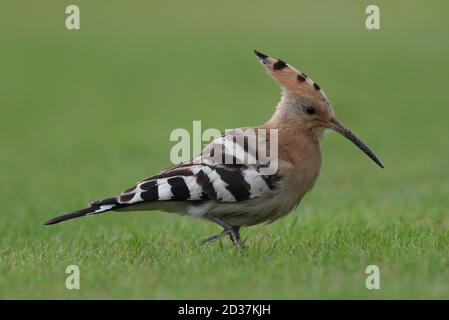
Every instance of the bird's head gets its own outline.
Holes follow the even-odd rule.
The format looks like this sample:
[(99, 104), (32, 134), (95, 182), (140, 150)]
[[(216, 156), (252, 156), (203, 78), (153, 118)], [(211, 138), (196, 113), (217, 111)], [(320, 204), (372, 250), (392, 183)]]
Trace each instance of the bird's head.
[(304, 73), (297, 70), (282, 60), (278, 59), (274, 59), (258, 51), (254, 50), (258, 59), (270, 75), (278, 82), (282, 89), (282, 98), (277, 108), (275, 116), (279, 117), (301, 130), (311, 131), (315, 136), (320, 136), (324, 129), (331, 129), (339, 133), (351, 141), (374, 161), (378, 165), (383, 168), (382, 163), (366, 145), (349, 130), (342, 125), (336, 118), (330, 102), (319, 85)]

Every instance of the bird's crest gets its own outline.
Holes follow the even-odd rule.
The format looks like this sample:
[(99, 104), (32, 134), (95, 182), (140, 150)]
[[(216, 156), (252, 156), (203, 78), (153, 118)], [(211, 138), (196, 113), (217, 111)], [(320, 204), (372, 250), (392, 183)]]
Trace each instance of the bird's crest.
[(281, 59), (274, 59), (256, 50), (253, 50), (258, 59), (268, 72), (279, 84), (283, 90), (284, 94), (291, 95), (305, 99), (315, 100), (318, 99), (329, 102), (324, 92), (318, 84), (307, 76), (306, 74), (296, 69)]

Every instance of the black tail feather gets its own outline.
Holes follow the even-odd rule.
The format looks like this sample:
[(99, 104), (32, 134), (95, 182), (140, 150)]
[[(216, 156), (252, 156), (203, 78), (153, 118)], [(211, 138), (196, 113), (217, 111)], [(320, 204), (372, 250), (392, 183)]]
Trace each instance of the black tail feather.
[(55, 224), (60, 222), (84, 216), (89, 215), (97, 214), (109, 211), (123, 207), (128, 205), (119, 204), (115, 198), (110, 198), (98, 201), (97, 201), (90, 204), (89, 207), (85, 208), (72, 212), (57, 216), (46, 221), (44, 224), (47, 225)]

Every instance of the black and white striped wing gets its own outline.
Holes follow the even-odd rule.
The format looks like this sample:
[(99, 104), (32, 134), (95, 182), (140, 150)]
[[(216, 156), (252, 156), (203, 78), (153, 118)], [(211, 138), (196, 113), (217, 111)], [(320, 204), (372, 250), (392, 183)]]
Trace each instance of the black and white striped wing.
[(221, 166), (213, 166), (205, 164), (193, 164), (188, 166), (184, 165), (170, 170), (149, 178), (138, 183), (133, 187), (123, 192), (118, 198), (119, 204), (126, 204), (130, 205), (148, 201), (194, 201), (213, 200), (219, 202), (233, 202), (246, 200), (260, 197), (274, 189), (275, 187), (270, 179), (264, 176), (255, 168), (250, 168), (234, 167), (225, 165)]
[[(261, 167), (256, 164), (246, 164), (236, 163), (224, 164), (211, 154), (211, 145), (219, 145), (223, 142), (219, 139), (206, 147), (201, 155), (194, 158), (191, 162), (174, 166), (159, 174), (141, 181), (131, 188), (123, 192), (117, 199), (120, 204), (131, 205), (149, 201), (199, 201), (212, 200), (218, 202), (237, 202), (262, 197), (271, 193), (276, 189), (277, 175), (263, 175), (260, 171)], [(229, 135), (221, 138), (229, 141)]]

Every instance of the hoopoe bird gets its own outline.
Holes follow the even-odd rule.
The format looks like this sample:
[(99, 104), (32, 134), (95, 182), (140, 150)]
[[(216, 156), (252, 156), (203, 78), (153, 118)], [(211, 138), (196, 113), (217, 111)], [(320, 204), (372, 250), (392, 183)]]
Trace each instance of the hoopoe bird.
[[(93, 202), (86, 208), (55, 217), (44, 223), (48, 225), (79, 217), (93, 215), (110, 211), (147, 211), (158, 210), (177, 213), (209, 220), (224, 228), (222, 232), (203, 241), (205, 243), (218, 240), (227, 235), (237, 247), (241, 247), (242, 243), (239, 231), (242, 226), (251, 226), (265, 222), (272, 222), (284, 216), (297, 207), (304, 195), (313, 188), (319, 174), (321, 163), (320, 141), (325, 129), (331, 129), (341, 134), (352, 142), (382, 168), (382, 163), (366, 145), (336, 119), (330, 102), (319, 85), (306, 75), (280, 59), (275, 59), (255, 50), (256, 56), (266, 70), (278, 83), (282, 90), (282, 96), (271, 119), (261, 127), (237, 129), (227, 132), (204, 148), (200, 155), (196, 156), (191, 160), (171, 167), (149, 178), (142, 180), (117, 196)], [(270, 163), (262, 162), (257, 149), (260, 143), (271, 143), (272, 131), (277, 133), (277, 146), (267, 146), (269, 154), (276, 149), (276, 159), (268, 158), (278, 163), (272, 173), (266, 170)], [(248, 135), (244, 135), (250, 130), (254, 131), (257, 141), (256, 145), (249, 143)], [(270, 134), (260, 134), (269, 130)], [(231, 161), (223, 161), (231, 157)]]

